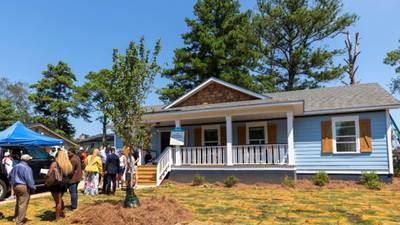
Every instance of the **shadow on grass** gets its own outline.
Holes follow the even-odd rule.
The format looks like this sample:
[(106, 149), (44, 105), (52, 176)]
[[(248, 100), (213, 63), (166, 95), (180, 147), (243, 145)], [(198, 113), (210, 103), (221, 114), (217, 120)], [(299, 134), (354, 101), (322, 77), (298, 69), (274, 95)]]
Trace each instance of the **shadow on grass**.
[(102, 199), (104, 200), (98, 199), (100, 200), (96, 200), (88, 204), (92, 205), (96, 205), (100, 204), (107, 203), (114, 205), (121, 204), (123, 203), (123, 199)]
[(50, 211), (48, 210), (42, 213), (42, 214), (37, 217), (39, 217), (41, 221), (55, 221), (56, 218), (55, 213), (54, 211)]

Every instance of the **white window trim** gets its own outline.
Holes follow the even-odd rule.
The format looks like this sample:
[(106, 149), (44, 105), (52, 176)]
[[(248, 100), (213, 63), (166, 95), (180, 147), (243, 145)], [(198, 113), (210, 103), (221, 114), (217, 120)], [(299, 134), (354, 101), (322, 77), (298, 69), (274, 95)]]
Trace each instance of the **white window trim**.
[(249, 145), (249, 128), (252, 127), (264, 127), (265, 143), (266, 144), (268, 144), (268, 131), (267, 127), (268, 123), (265, 121), (261, 121), (259, 122), (250, 122), (246, 123), (246, 144)]
[[(360, 154), (360, 146), (359, 133), (360, 135), (359, 126), (359, 117), (357, 116), (343, 116), (339, 117), (332, 117), (331, 122), (332, 120), (332, 135), (333, 141), (332, 139), (333, 145), (333, 154)], [(335, 123), (338, 122), (342, 122), (345, 121), (354, 121), (355, 123), (355, 128), (356, 134), (355, 132), (356, 140), (356, 151), (354, 152), (337, 152), (336, 141), (336, 130)]]
[(205, 139), (204, 131), (208, 129), (217, 129), (218, 135), (217, 133), (218, 137), (218, 144), (216, 145), (220, 146), (221, 144), (220, 128), (220, 124), (217, 124), (213, 125), (205, 125), (201, 126), (202, 130), (202, 146), (205, 146), (204, 141), (205, 143), (204, 137)]

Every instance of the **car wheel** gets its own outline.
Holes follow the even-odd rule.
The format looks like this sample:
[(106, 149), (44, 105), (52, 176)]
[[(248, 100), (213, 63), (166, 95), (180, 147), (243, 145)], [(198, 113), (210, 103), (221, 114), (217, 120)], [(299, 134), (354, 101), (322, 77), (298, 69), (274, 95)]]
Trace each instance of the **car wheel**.
[(6, 196), (8, 192), (8, 187), (6, 183), (7, 182), (5, 182), (2, 180), (0, 180), (0, 200), (3, 200)]

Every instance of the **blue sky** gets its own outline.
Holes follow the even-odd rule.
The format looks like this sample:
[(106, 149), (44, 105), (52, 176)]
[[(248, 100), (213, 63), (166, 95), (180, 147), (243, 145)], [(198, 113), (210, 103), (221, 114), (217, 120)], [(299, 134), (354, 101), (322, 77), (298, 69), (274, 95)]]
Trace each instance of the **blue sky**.
[[(71, 0), (67, 1), (41, 0), (33, 1), (0, 1), (0, 76), (7, 77), (14, 81), (35, 82), (41, 78), (41, 72), (46, 69), (46, 65), (50, 63), (54, 64), (61, 60), (69, 64), (81, 84), (84, 77), (88, 72), (110, 67), (112, 48), (125, 49), (130, 40), (138, 40), (143, 34), (149, 47), (160, 37), (162, 41), (162, 50), (159, 62), (164, 66), (171, 65), (174, 49), (182, 46), (181, 34), (188, 30), (184, 21), (184, 17), (193, 17), (192, 11), (195, 0), (143, 1), (125, 1), (91, 0), (85, 1)], [(361, 17), (354, 26), (350, 28), (351, 32), (360, 32), (360, 39), (361, 54), (358, 61), (359, 67), (358, 78), (362, 83), (377, 82), (388, 89), (391, 78), (395, 76), (394, 69), (382, 63), (386, 53), (399, 45), (400, 33), (399, 23), (400, 17), (400, 1), (396, 0), (377, 1), (373, 0), (344, 0), (344, 12), (354, 12)], [(99, 122), (86, 123), (81, 120), (72, 119), (78, 134), (83, 133), (92, 134), (101, 133)], [(335, 39), (328, 40), (324, 43), (330, 47), (344, 47), (344, 37), (340, 36)], [(256, 0), (241, 0), (243, 9), (255, 9)], [(158, 96), (154, 93), (148, 96), (147, 104), (159, 104)], [(157, 77), (155, 84), (155, 88), (163, 87), (168, 80)], [(394, 111), (394, 117), (399, 120), (400, 112)], [(340, 82), (332, 82), (326, 86), (340, 85)]]

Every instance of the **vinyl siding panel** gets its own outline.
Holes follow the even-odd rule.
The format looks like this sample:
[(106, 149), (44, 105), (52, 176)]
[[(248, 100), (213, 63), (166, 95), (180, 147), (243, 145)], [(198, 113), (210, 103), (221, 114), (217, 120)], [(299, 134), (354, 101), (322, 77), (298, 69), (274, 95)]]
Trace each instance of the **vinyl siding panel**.
[[(294, 138), (295, 158), (296, 166), (298, 171), (364, 171), (388, 172), (388, 158), (386, 140), (386, 123), (385, 112), (381, 112), (371, 112), (355, 114), (341, 115), (333, 115), (309, 117), (297, 117), (294, 121)], [(360, 119), (371, 119), (372, 144), (373, 148), (372, 153), (344, 154), (321, 154), (321, 121), (331, 120), (331, 117), (338, 116), (347, 116), (349, 115), (358, 115)]]

